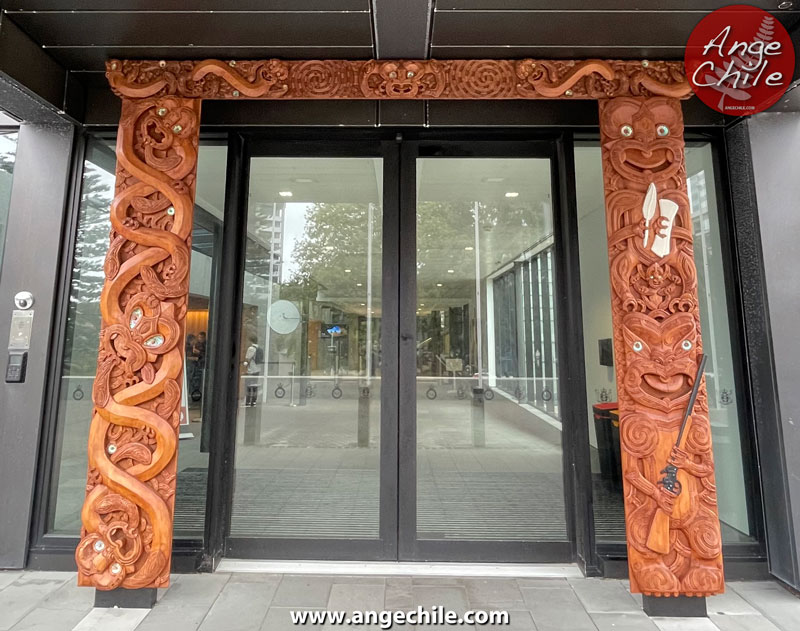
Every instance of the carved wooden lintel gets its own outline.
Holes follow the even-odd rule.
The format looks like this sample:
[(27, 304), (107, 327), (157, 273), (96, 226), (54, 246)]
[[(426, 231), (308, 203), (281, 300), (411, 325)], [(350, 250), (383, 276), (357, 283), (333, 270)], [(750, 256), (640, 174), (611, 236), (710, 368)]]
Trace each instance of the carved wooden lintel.
[[(691, 211), (687, 191), (681, 102), (669, 97), (646, 98), (620, 98), (600, 101), (600, 122), (609, 252), (615, 355), (620, 416), (620, 435), (631, 591), (657, 596), (704, 596), (723, 592), (724, 586), (720, 534), (707, 397), (703, 381), (680, 448), (675, 447), (702, 351), (696, 269), (693, 255)], [(678, 493), (670, 492), (662, 482), (668, 463), (677, 466)]]
[(251, 61), (151, 61), (111, 60), (106, 63), (107, 76), (112, 88), (119, 96), (133, 98), (172, 95), (190, 98), (217, 99), (591, 99), (660, 95), (686, 99), (692, 94), (681, 62), (597, 60), (571, 61), (541, 60), (385, 60), (356, 61), (334, 60), (290, 61), (270, 59)]
[(80, 584), (100, 589), (166, 587), (169, 583), (178, 435), (184, 354), (184, 324), (188, 298), (190, 253), (201, 100), (167, 97), (136, 100), (123, 100), (117, 143), (116, 194), (111, 206), (111, 237), (104, 267), (106, 280), (101, 295), (101, 329), (97, 371), (93, 389), (94, 412), (89, 432), (87, 493), (82, 512), (83, 535), (75, 553)]

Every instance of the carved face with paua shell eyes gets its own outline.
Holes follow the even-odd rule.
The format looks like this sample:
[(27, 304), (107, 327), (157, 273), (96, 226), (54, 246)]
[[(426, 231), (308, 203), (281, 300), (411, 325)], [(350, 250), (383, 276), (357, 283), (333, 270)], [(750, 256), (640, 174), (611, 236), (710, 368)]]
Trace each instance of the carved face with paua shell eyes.
[(679, 102), (666, 98), (650, 98), (645, 101), (634, 98), (616, 99), (615, 108), (608, 107), (603, 110), (603, 128), (608, 138), (604, 145), (609, 151), (611, 165), (622, 177), (645, 188), (655, 180), (662, 180), (675, 175), (681, 167), (683, 128)]
[(659, 409), (667, 413), (677, 409), (683, 409), (688, 402), (697, 369), (697, 329), (693, 315), (689, 313), (676, 313), (661, 321), (640, 313), (629, 313), (623, 319), (623, 332), (628, 370), (625, 377), (625, 386), (628, 393), (636, 402), (649, 408)]
[(444, 84), (440, 76), (441, 72), (440, 67), (435, 61), (386, 61), (375, 67), (380, 62), (369, 62), (364, 69), (365, 74), (361, 85), (373, 93), (385, 93), (387, 97), (400, 98), (415, 98), (422, 92), (434, 96), (441, 92)]

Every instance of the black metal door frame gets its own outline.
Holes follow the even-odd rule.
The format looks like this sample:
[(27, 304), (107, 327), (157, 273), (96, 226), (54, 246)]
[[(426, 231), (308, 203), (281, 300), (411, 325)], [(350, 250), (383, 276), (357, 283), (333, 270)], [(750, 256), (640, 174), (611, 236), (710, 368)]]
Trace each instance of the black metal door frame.
[[(594, 567), (594, 530), (592, 520), (589, 450), (585, 395), (575, 195), (571, 137), (557, 134), (525, 141), (494, 135), (481, 140), (475, 132), (410, 133), (406, 130), (407, 141), (399, 134), (354, 132), (348, 137), (312, 139), (302, 135), (230, 135), (223, 240), (225, 255), (220, 266), (219, 331), (231, 331), (216, 344), (214, 386), (220, 395), (214, 398), (212, 442), (209, 470), (204, 569), (213, 569), (222, 557), (277, 559), (454, 561), (493, 562), (577, 562), (591, 574)], [(559, 359), (559, 389), (561, 393), (562, 451), (567, 535), (564, 541), (528, 542), (448, 541), (417, 540), (416, 531), (416, 158), (419, 154), (488, 157), (543, 157), (550, 160), (555, 241), (554, 248)], [(242, 298), (250, 158), (257, 156), (383, 157), (382, 359), (380, 471), (380, 537), (374, 540), (241, 538), (229, 536), (234, 483), (234, 458), (238, 392)]]

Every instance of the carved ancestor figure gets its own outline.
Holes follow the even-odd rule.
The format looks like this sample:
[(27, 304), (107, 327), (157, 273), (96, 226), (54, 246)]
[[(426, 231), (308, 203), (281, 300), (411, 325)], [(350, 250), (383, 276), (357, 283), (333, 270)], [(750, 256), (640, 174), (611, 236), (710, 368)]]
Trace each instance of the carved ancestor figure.
[(124, 101), (118, 136), (116, 194), (111, 207), (111, 241), (105, 262), (106, 279), (101, 296), (102, 323), (97, 372), (93, 390), (94, 413), (89, 434), (87, 495), (82, 512), (83, 536), (76, 550), (80, 584), (94, 586), (98, 589), (164, 587), (169, 584), (177, 447), (183, 363), (183, 334), (188, 292), (190, 246), (197, 151), (200, 100), (170, 98)]
[[(599, 101), (612, 293), (615, 350), (620, 409), (620, 429), (631, 590), (657, 596), (687, 595), (700, 596), (723, 592), (724, 584), (708, 406), (703, 383), (681, 445), (675, 445), (697, 371), (701, 348), (696, 272), (692, 248), (692, 222), (686, 186), (682, 114), (679, 101), (665, 97), (636, 98), (625, 97)], [(672, 492), (662, 483), (668, 463), (677, 467), (678, 493)], [(669, 518), (662, 522), (655, 517), (659, 510)]]

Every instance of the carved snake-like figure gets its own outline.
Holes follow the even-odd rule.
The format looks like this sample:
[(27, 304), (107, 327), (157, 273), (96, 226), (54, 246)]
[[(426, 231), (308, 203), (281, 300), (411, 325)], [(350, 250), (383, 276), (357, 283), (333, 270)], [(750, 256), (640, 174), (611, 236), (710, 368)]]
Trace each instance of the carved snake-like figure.
[(112, 242), (105, 263), (106, 282), (100, 299), (102, 324), (97, 374), (93, 390), (95, 409), (89, 435), (89, 483), (82, 513), (83, 537), (76, 550), (80, 584), (94, 586), (98, 589), (160, 587), (168, 585), (172, 535), (172, 516), (181, 387), (183, 322), (186, 309), (199, 113), (199, 100), (166, 98), (124, 102), (118, 138), (117, 193), (111, 205)]

